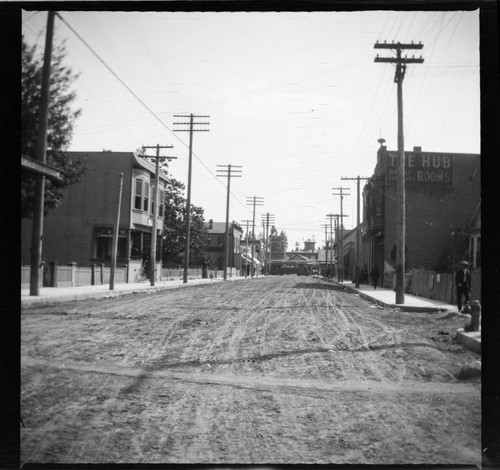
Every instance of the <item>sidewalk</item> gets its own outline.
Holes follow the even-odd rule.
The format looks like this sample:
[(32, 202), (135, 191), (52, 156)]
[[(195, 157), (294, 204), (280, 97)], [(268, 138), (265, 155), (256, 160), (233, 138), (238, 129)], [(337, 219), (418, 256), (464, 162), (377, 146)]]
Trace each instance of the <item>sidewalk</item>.
[[(143, 292), (154, 292), (166, 289), (179, 288), (185, 286), (208, 284), (215, 282), (222, 282), (224, 278), (207, 279), (191, 279), (185, 284), (182, 279), (177, 280), (159, 281), (155, 282), (155, 286), (151, 286), (149, 281), (138, 283), (118, 283), (114, 285), (114, 290), (110, 290), (109, 284), (72, 287), (56, 287), (58, 288), (44, 287), (40, 288), (40, 296), (30, 296), (29, 289), (21, 289), (21, 307), (24, 308), (46, 306), (64, 302), (86, 299), (113, 297), (121, 295)], [(234, 281), (240, 279), (244, 279), (244, 277), (231, 277), (227, 281)]]
[[(366, 285), (361, 285), (357, 289), (352, 281), (346, 281), (340, 283), (334, 280), (329, 281), (342, 286), (353, 292), (357, 293), (363, 298), (379, 305), (391, 308), (397, 308), (402, 311), (411, 312), (430, 312), (447, 311), (459, 313), (456, 306), (439, 301), (411, 295), (405, 293), (404, 298), (404, 304), (395, 304), (395, 292), (391, 289), (377, 287), (376, 291), (372, 286)], [(465, 348), (475, 352), (481, 355), (481, 330), (474, 332), (466, 332), (463, 327), (457, 330), (457, 341)]]
[(364, 284), (360, 284), (359, 288), (355, 288), (355, 283), (351, 281), (345, 281), (340, 283), (334, 280), (330, 281), (341, 285), (359, 294), (363, 298), (382, 306), (392, 308), (398, 308), (402, 311), (413, 312), (446, 311), (457, 311), (457, 307), (448, 303), (440, 301), (416, 296), (404, 293), (404, 304), (396, 304), (395, 291), (391, 289), (380, 287), (376, 289), (369, 285)]

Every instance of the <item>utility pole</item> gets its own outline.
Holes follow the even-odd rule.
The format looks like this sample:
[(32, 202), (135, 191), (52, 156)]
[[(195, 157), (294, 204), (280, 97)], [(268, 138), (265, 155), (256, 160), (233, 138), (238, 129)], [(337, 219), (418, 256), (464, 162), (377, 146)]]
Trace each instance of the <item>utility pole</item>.
[[(329, 224), (322, 224), (321, 227), (324, 228), (325, 232), (325, 277), (327, 277), (328, 267), (328, 234), (327, 230), (329, 226)], [(331, 240), (331, 235), (330, 238)]]
[[(341, 231), (342, 218), (350, 216), (342, 214), (329, 214), (329, 217), (335, 217), (335, 229), (336, 237), (337, 259), (337, 274), (338, 282), (343, 281), (343, 276), (340, 267), (343, 262), (343, 253), (341, 250), (342, 248), (340, 231)], [(340, 223), (339, 221), (340, 218)], [(333, 252), (332, 255), (333, 257)]]
[(247, 225), (245, 239), (245, 277), (247, 277), (248, 273), (248, 224), (252, 221), (248, 219), (246, 219), (241, 221), (242, 223), (246, 223)]
[(116, 219), (113, 233), (112, 244), (112, 257), (110, 271), (110, 290), (114, 290), (115, 279), (115, 275), (117, 256), (117, 250), (119, 231), (119, 225), (121, 208), (121, 204), (123, 181), (123, 174), (121, 171), (119, 174), (118, 197), (118, 203)]
[(360, 233), (361, 228), (360, 225), (360, 180), (362, 179), (367, 180), (371, 177), (362, 177), (358, 175), (357, 177), (353, 178), (341, 177), (341, 180), (353, 180), (357, 181), (357, 219), (356, 240), (355, 263), (355, 287), (359, 289), (360, 265), (360, 257), (361, 248), (360, 238), (361, 240)]
[(269, 276), (269, 261), (268, 257), (269, 239), (268, 241), (269, 235), (269, 223), (273, 224), (275, 223), (274, 214), (266, 213), (267, 214), (262, 214), (263, 219), (262, 220), (263, 226), (264, 224), (265, 240), (265, 274)]
[(405, 189), (405, 163), (404, 142), (403, 119), (403, 106), (402, 85), (406, 70), (407, 64), (420, 64), (424, 61), (422, 57), (418, 58), (414, 58), (402, 57), (402, 50), (414, 50), (424, 48), (421, 43), (417, 44), (387, 43), (381, 43), (377, 42), (374, 46), (375, 49), (388, 49), (396, 51), (396, 57), (381, 57), (377, 56), (374, 61), (379, 62), (395, 64), (396, 68), (394, 80), (397, 84), (398, 120), (398, 160), (397, 183), (397, 240), (396, 263), (396, 304), (404, 304), (405, 257)]
[(255, 272), (254, 264), (255, 242), (255, 210), (256, 206), (263, 206), (263, 197), (252, 196), (254, 197), (247, 197), (246, 205), (253, 205), (252, 231), (252, 249), (251, 253), (252, 257), (251, 276), (253, 279)]
[(177, 132), (189, 132), (189, 159), (188, 174), (187, 195), (185, 215), (186, 234), (184, 264), (183, 283), (187, 283), (188, 279), (189, 258), (190, 236), (190, 218), (191, 196), (192, 159), (192, 150), (193, 132), (208, 132), (208, 129), (199, 128), (195, 129), (194, 125), (208, 125), (210, 122), (194, 122), (194, 118), (209, 118), (209, 115), (193, 115), (192, 113), (188, 115), (173, 115), (177, 118), (189, 118), (189, 122), (174, 122), (174, 125), (183, 125), (181, 126), (189, 125), (189, 129), (182, 128), (173, 130)]
[(142, 146), (142, 150), (156, 148), (156, 156), (143, 156), (147, 158), (155, 158), (155, 188), (153, 196), (153, 219), (150, 249), (150, 264), (149, 269), (151, 286), (155, 286), (156, 270), (156, 250), (157, 228), (158, 207), (159, 207), (158, 201), (159, 189), (159, 163), (160, 159), (175, 159), (178, 157), (164, 157), (160, 156), (160, 149), (169, 148), (173, 148), (173, 145), (160, 146), (158, 143), (156, 146)]
[[(34, 216), (33, 215), (31, 252), (30, 275), (30, 296), (36, 296), (40, 295), (40, 270), (42, 259), (42, 249), (44, 206), (45, 176), (41, 174), (35, 177)], [(53, 36), (55, 12), (50, 10), (48, 14), (43, 68), (42, 72), (41, 95), (39, 118), (38, 143), (37, 148), (37, 160), (43, 164), (46, 163), (47, 131), (48, 123), (49, 94), (51, 67), (52, 44)]]
[(247, 219), (246, 220), (242, 220), (242, 223), (246, 223), (246, 241), (245, 245), (246, 249), (245, 256), (245, 279), (247, 276), (248, 270), (247, 266), (248, 266), (247, 260), (248, 254), (248, 241), (249, 223), (253, 221)]
[(225, 252), (223, 280), (227, 280), (227, 271), (229, 259), (229, 215), (230, 193), (230, 181), (231, 177), (241, 177), (241, 166), (229, 165), (217, 165), (217, 176), (227, 176), (227, 191), (226, 214)]
[(336, 216), (333, 214), (327, 214), (326, 216), (329, 220), (329, 224), (326, 225), (329, 226), (330, 230), (330, 235), (331, 247), (332, 253), (331, 251), (330, 262), (330, 277), (333, 277), (333, 246), (332, 227), (332, 219)]
[[(343, 199), (344, 195), (348, 196), (351, 194), (346, 194), (342, 191), (347, 190), (350, 188), (340, 187), (338, 188), (331, 188), (335, 191), (341, 191), (338, 193), (331, 193), (335, 196), (340, 196), (340, 216), (339, 235), (340, 235), (339, 239), (340, 245), (338, 242), (340, 255), (338, 259), (339, 267), (339, 282), (344, 280), (343, 278), (344, 274), (343, 253), (344, 255), (343, 242), (343, 216), (344, 218), (343, 211)], [(339, 262), (342, 261), (342, 264)]]

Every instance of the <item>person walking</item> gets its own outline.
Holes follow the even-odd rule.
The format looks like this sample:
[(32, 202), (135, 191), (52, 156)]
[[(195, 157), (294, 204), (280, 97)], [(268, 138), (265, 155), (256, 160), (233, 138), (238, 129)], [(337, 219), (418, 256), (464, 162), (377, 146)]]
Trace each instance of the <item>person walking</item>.
[(468, 262), (464, 260), (461, 263), (461, 267), (457, 270), (455, 275), (456, 295), (456, 300), (459, 313), (462, 309), (462, 294), (465, 302), (464, 305), (466, 305), (469, 301), (471, 286), (471, 279), (470, 272), (468, 269)]
[(374, 289), (375, 290), (376, 290), (378, 282), (379, 276), (379, 271), (377, 266), (376, 264), (370, 273), (370, 275)]

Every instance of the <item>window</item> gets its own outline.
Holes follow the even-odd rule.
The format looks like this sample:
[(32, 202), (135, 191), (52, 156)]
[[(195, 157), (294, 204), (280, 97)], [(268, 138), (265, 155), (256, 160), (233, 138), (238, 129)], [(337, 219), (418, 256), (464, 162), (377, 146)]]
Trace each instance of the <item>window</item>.
[(159, 217), (163, 217), (164, 201), (164, 192), (163, 190), (159, 190), (159, 214), (158, 212)]
[(142, 243), (142, 241), (141, 232), (133, 231), (131, 233), (131, 250), (130, 255), (131, 259), (137, 260), (141, 259)]
[(149, 208), (149, 200), (150, 188), (149, 183), (145, 182), (144, 183), (144, 188), (143, 207), (143, 211), (145, 211), (147, 212)]
[(143, 183), (141, 179), (136, 179), (135, 182), (135, 199), (134, 208), (140, 210), (141, 210), (142, 200), (142, 183)]
[[(107, 260), (111, 259), (112, 254), (113, 228), (96, 228), (94, 232), (94, 259)], [(119, 231), (117, 251), (117, 258), (126, 259), (128, 258), (127, 251), (127, 235), (126, 230), (121, 229)]]

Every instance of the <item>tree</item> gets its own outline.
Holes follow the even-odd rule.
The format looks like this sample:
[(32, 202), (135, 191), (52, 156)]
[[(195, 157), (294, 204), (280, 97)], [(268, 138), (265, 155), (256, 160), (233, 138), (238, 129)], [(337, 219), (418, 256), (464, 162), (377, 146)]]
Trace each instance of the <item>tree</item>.
[[(167, 183), (165, 189), (165, 216), (163, 240), (163, 244), (162, 261), (164, 265), (181, 265), (184, 261), (185, 243), (186, 239), (185, 220), (185, 212), (186, 200), (183, 196), (183, 192), (185, 188), (184, 184), (173, 178), (167, 176)], [(206, 264), (206, 258), (203, 249), (207, 245), (209, 238), (204, 218), (204, 210), (200, 207), (191, 205), (190, 212), (190, 264), (199, 266)]]
[[(76, 98), (76, 93), (71, 90), (74, 81), (77, 77), (68, 66), (64, 65), (65, 53), (64, 44), (55, 47), (52, 54), (49, 99), (46, 163), (64, 172), (63, 181), (58, 181), (46, 178), (45, 186), (44, 207), (45, 215), (50, 210), (59, 206), (62, 200), (62, 190), (77, 181), (83, 172), (82, 165), (71, 161), (66, 153), (69, 147), (73, 133), (73, 126), (82, 110), (73, 108), (73, 104)], [(43, 62), (42, 58), (37, 55), (36, 46), (29, 46), (22, 40), (22, 65), (21, 88), (22, 101), (21, 118), (21, 151), (23, 155), (33, 158), (37, 158), (37, 151), (39, 128), (39, 115), (41, 99), (41, 89)], [(23, 170), (21, 185), (21, 218), (29, 218), (33, 217), (34, 190), (36, 178), (32, 173)]]
[(278, 252), (283, 253), (287, 251), (288, 245), (288, 241), (287, 237), (286, 232), (282, 231), (279, 235), (277, 230), (273, 224), (270, 230), (269, 240), (270, 244), (271, 252)]

